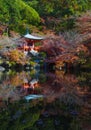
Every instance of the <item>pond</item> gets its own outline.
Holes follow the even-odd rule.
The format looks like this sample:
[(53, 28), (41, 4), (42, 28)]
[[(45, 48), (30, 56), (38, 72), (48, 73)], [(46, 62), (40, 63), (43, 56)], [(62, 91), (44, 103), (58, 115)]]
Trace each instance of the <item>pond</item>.
[(82, 71), (80, 72), (77, 71), (73, 72), (69, 72), (71, 71), (66, 72), (63, 70), (48, 71), (37, 69), (30, 69), (32, 70), (24, 71), (19, 71), (17, 72), (13, 70), (9, 70), (4, 72), (0, 72), (0, 130), (41, 130), (39, 129), (46, 130), (91, 130), (91, 72)]

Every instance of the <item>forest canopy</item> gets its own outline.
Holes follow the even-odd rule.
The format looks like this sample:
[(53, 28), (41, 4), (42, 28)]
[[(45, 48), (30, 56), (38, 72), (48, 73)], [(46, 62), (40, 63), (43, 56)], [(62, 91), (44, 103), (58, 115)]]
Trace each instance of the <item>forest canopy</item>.
[(6, 0), (0, 0), (0, 21), (2, 24), (6, 24), (10, 26), (11, 29), (13, 29), (17, 30), (19, 26), (23, 25), (22, 26), (24, 25), (22, 24), (28, 24), (37, 25), (40, 21), (40, 19), (39, 14), (34, 10), (36, 9), (34, 9), (27, 4), (21, 0), (12, 0), (14, 1)]
[[(90, 0), (49, 0), (13, 0), (14, 1), (8, 0), (0, 0), (0, 22), (9, 26), (9, 28), (13, 30), (22, 32), (28, 26), (34, 26), (39, 29), (43, 28), (40, 26), (44, 24), (41, 24), (41, 19), (43, 19), (45, 20), (45, 24), (44, 25), (49, 29), (53, 29), (56, 31), (72, 28), (74, 24), (74, 21), (75, 17), (79, 16), (81, 13), (91, 9), (91, 4)], [(69, 23), (70, 18), (72, 18), (70, 24)]]
[[(31, 6), (36, 9), (41, 16), (46, 15), (52, 15), (56, 17), (60, 17), (64, 16), (63, 17), (66, 15), (67, 16), (73, 15), (77, 15), (84, 11), (85, 11), (91, 8), (91, 6), (90, 8), (91, 2), (88, 0), (49, 0), (51, 1), (47, 0), (31, 0), (33, 1), (28, 0), (24, 0), (25, 2)], [(40, 7), (41, 5), (41, 9)]]

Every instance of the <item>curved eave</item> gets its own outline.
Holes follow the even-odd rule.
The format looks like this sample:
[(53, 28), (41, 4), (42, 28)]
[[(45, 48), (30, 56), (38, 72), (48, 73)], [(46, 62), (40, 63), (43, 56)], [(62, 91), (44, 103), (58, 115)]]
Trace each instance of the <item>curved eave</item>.
[(41, 40), (46, 39), (44, 37), (40, 37), (34, 36), (30, 34), (26, 34), (25, 36), (24, 34), (24, 38), (30, 39), (33, 40)]

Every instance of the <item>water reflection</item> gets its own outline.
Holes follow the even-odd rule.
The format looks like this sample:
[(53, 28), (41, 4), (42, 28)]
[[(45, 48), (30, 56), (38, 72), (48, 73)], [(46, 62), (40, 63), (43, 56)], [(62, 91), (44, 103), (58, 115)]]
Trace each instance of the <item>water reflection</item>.
[[(91, 81), (90, 76), (91, 78), (91, 73), (89, 72), (83, 72), (74, 74), (68, 73), (63, 72), (65, 71), (60, 71), (56, 70), (55, 72), (50, 72), (44, 73), (44, 71), (33, 69), (33, 70), (25, 72), (26, 71), (18, 72), (9, 70), (8, 72), (0, 72), (0, 122), (1, 120), (2, 124), (0, 127), (1, 130), (13, 130), (11, 129), (20, 130), (40, 130), (41, 128), (44, 130), (89, 130), (91, 129), (90, 125), (91, 119), (91, 98), (90, 100), (91, 94)], [(45, 97), (46, 98), (36, 98), (36, 100), (31, 100), (30, 102), (26, 102), (26, 101), (21, 99), (29, 95), (41, 95)]]
[[(66, 73), (66, 75), (64, 71), (60, 71), (56, 70), (55, 73), (50, 72), (46, 73), (42, 72), (39, 73), (39, 70), (33, 70), (25, 72), (26, 71), (19, 72), (8, 70), (10, 71), (3, 73), (2, 71), (0, 74), (0, 100), (4, 101), (11, 100), (11, 101), (18, 100), (22, 99), (23, 97), (28, 95), (31, 94), (38, 94), (45, 95), (47, 98), (48, 102), (54, 101), (56, 98), (60, 99), (60, 101), (65, 103), (66, 104), (70, 104), (85, 105), (89, 107), (91, 107), (90, 101), (91, 91), (90, 83), (88, 82), (91, 82), (90, 80), (88, 81), (89, 78), (86, 76), (83, 77), (83, 72), (82, 75), (77, 75)], [(88, 83), (88, 84), (85, 83), (87, 79)]]
[(19, 100), (26, 95), (33, 93), (39, 93), (41, 88), (39, 83), (38, 74), (37, 70), (33, 70), (30, 72), (31, 71), (27, 72), (23, 71), (21, 72), (17, 72), (9, 70), (8, 72), (2, 73), (1, 71), (0, 76), (0, 99), (3, 100), (9, 100), (7, 99), (15, 100)]

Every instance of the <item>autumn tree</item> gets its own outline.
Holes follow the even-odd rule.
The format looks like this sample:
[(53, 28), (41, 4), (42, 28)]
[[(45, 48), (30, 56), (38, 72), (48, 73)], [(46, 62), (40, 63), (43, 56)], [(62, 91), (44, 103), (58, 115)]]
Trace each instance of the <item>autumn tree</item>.
[(15, 49), (16, 50), (11, 50), (8, 54), (8, 56), (9, 60), (17, 63), (23, 64), (27, 63), (26, 57), (25, 57), (24, 53), (20, 51)]

